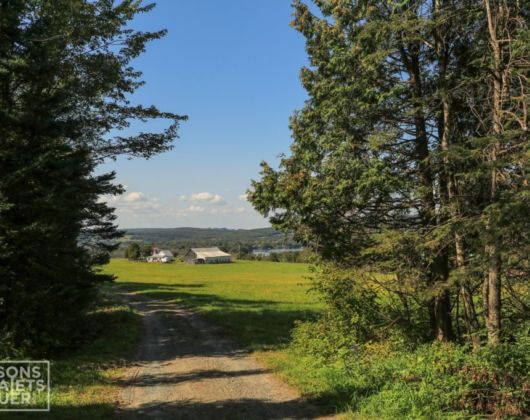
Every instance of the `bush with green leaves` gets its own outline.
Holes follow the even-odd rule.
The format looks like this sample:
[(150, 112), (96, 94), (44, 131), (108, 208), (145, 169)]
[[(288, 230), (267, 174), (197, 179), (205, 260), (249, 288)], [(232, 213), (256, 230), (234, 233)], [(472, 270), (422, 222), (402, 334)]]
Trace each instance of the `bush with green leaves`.
[(511, 343), (504, 343), (496, 347), (485, 347), (473, 352), (470, 346), (463, 346), (452, 343), (435, 343), (413, 346), (406, 340), (391, 340), (358, 344), (349, 341), (331, 325), (318, 321), (298, 324), (293, 333), (293, 342), (287, 351), (294, 355), (283, 369), (306, 394), (319, 399), (340, 409), (346, 409), (353, 418), (409, 419), (462, 418), (523, 418), (530, 415), (530, 349), (529, 324), (524, 326)]

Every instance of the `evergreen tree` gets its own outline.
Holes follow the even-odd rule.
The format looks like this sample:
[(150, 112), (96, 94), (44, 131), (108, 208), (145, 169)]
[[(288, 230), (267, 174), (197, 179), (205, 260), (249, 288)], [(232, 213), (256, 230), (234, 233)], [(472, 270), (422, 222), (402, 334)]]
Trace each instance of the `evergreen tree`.
[[(93, 302), (97, 284), (108, 278), (97, 273), (95, 266), (108, 260), (108, 253), (119, 235), (115, 228), (113, 210), (100, 200), (102, 196), (122, 193), (122, 187), (111, 184), (115, 174), (93, 175), (94, 168), (105, 159), (123, 155), (148, 157), (171, 148), (181, 116), (130, 103), (127, 97), (141, 85), (140, 75), (129, 63), (144, 51), (146, 42), (162, 37), (164, 32), (141, 32), (130, 29), (127, 25), (135, 15), (149, 11), (154, 5), (142, 6), (138, 1), (76, 0), (40, 1), (0, 0), (0, 268), (0, 315), (3, 333), (10, 336), (14, 345), (40, 354), (52, 348), (78, 339), (84, 332), (79, 326), (80, 318)], [(150, 118), (170, 119), (169, 128), (159, 133), (143, 132), (137, 135), (123, 136), (114, 134), (129, 126), (131, 120), (145, 121)]]
[(139, 244), (135, 242), (129, 244), (126, 250), (125, 256), (130, 260), (137, 260), (141, 257), (141, 252)]
[(153, 246), (148, 244), (143, 244), (140, 248), (140, 253), (142, 257), (147, 257), (153, 254), (152, 253)]
[[(528, 78), (527, 54), (528, 18), (518, 2), (498, 2), (498, 15), (511, 22), (509, 42), (504, 37), (505, 62), (512, 65), (514, 95), (503, 95), (504, 116), (515, 127), (502, 139), (511, 146), (503, 150), (502, 176), (499, 168), (500, 157), (481, 159), (492, 154), (501, 139), (491, 123), (495, 115), (491, 93), (497, 80), (507, 79), (495, 74), (495, 60), (489, 60), (492, 42), (487, 38), (487, 1), (410, 1), (402, 2), (318, 0), (319, 17), (305, 4), (296, 0), (293, 26), (305, 36), (310, 66), (301, 70), (301, 79), (310, 99), (291, 119), (292, 140), (291, 155), (282, 159), (278, 171), (263, 162), (261, 180), (254, 182), (248, 197), (256, 209), (269, 217), (276, 228), (295, 232), (296, 238), (317, 251), (323, 259), (350, 273), (337, 275), (333, 269), (321, 271), (337, 281), (322, 280), (320, 289), (331, 299), (374, 285), (389, 298), (375, 298), (374, 307), (392, 300), (399, 303), (380, 311), (372, 320), (383, 329), (404, 322), (404, 331), (423, 330), (428, 318), (432, 337), (442, 341), (455, 339), (455, 305), (463, 304), (464, 333), (478, 346), (480, 325), (473, 296), (484, 276), (487, 260), (496, 267), (507, 247), (492, 254), (491, 242), (515, 228), (527, 233), (528, 215), (528, 138), (527, 134)], [(499, 317), (499, 282), (489, 280), (488, 304)], [(510, 238), (517, 238), (517, 250), (528, 249), (528, 236), (512, 233)], [(492, 192), (491, 173), (503, 181), (503, 194)], [(529, 273), (524, 257), (516, 262), (518, 276)], [(486, 317), (496, 330), (500, 329), (494, 314)], [(345, 311), (353, 308), (338, 302)], [(358, 317), (353, 311), (345, 320)], [(491, 89), (484, 83), (491, 79)]]
[(528, 24), (530, 9), (518, 1), (503, 1), (483, 0), (484, 30), (476, 36), (480, 41), (478, 67), (484, 76), (481, 81), (475, 80), (476, 99), (474, 109), (479, 117), (479, 125), (476, 131), (479, 149), (482, 153), (482, 163), (479, 167), (479, 175), (485, 186), (485, 205), (475, 222), (481, 231), (480, 236), (483, 249), (482, 255), (485, 262), (483, 292), (485, 324), (488, 332), (488, 342), (494, 346), (501, 340), (502, 299), (501, 278), (511, 283), (514, 279), (527, 279), (530, 272), (530, 261), (526, 252), (530, 243), (527, 233), (530, 226), (529, 168), (530, 162), (529, 117), (530, 97), (530, 31)]

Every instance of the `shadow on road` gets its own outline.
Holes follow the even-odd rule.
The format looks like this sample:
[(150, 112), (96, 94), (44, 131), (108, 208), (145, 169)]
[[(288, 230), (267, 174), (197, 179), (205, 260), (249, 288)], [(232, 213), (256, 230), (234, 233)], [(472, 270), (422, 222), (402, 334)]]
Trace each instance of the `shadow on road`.
[(189, 288), (189, 284), (175, 284), (120, 282), (117, 286), (118, 290), (130, 292), (139, 297), (154, 299), (159, 302), (158, 307), (154, 304), (151, 309), (163, 312), (165, 303), (178, 303), (180, 307), (205, 309), (205, 316), (216, 324), (221, 325), (226, 333), (234, 337), (238, 337), (238, 343), (243, 347), (250, 350), (273, 350), (281, 347), (289, 341), (291, 332), (296, 322), (316, 318), (317, 312), (310, 310), (283, 309), (276, 301), (261, 299), (231, 299), (212, 294), (204, 293), (200, 290), (204, 286), (200, 284), (190, 285), (198, 291), (182, 290)]
[[(123, 388), (119, 413), (121, 418), (192, 419), (295, 419), (320, 418), (322, 411), (301, 398), (297, 392), (283, 383), (255, 360), (247, 350), (234, 342), (224, 330), (210, 323), (200, 314), (171, 300), (152, 299), (151, 294), (126, 293), (122, 295), (143, 317), (145, 331), (136, 359), (127, 376), (120, 384)], [(202, 299), (213, 297), (209, 295), (202, 295)]]
[(129, 419), (156, 418), (164, 419), (170, 412), (177, 419), (202, 420), (208, 419), (253, 420), (267, 419), (268, 420), (318, 418), (317, 413), (309, 418), (305, 401), (272, 402), (252, 399), (240, 399), (220, 402), (211, 402), (183, 401), (148, 405), (125, 411)]

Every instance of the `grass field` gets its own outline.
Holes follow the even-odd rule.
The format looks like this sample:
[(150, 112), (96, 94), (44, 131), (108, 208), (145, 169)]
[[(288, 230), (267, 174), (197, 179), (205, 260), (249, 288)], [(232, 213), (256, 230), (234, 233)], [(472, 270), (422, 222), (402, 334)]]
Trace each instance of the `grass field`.
[(309, 273), (309, 267), (304, 264), (240, 261), (230, 264), (206, 265), (193, 265), (181, 263), (167, 264), (153, 264), (138, 262), (131, 262), (124, 259), (114, 259), (103, 271), (117, 275), (117, 284), (122, 288), (152, 297), (176, 302), (196, 308), (202, 312), (210, 319), (227, 330), (237, 340), (248, 348), (254, 350), (269, 350), (281, 347), (289, 338), (289, 334), (296, 320), (307, 319), (315, 315), (321, 307), (314, 295), (307, 293), (311, 283), (306, 277)]

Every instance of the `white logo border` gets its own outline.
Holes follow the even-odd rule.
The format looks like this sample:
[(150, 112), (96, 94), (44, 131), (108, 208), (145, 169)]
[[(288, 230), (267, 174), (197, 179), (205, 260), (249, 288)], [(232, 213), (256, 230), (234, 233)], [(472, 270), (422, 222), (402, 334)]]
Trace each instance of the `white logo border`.
[(5, 409), (0, 407), (0, 412), (50, 412), (51, 404), (51, 396), (50, 379), (51, 375), (50, 360), (0, 360), (0, 364), (6, 364), (25, 363), (29, 364), (34, 363), (41, 363), (46, 364), (48, 376), (47, 381), (47, 408), (39, 409), (10, 409), (12, 408)]

